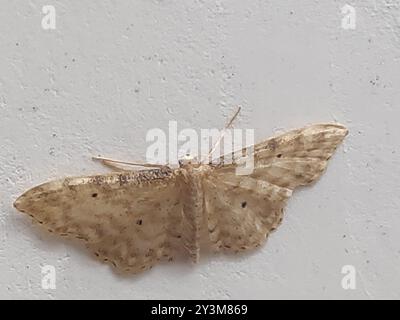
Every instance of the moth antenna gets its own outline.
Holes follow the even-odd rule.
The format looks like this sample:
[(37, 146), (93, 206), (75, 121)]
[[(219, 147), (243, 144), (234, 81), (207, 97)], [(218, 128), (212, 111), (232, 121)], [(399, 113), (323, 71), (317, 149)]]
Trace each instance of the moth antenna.
[(225, 134), (227, 129), (230, 128), (237, 117), (241, 110), (241, 108), (239, 105), (237, 110), (230, 120), (223, 129), (218, 139), (214, 144), (212, 148), (210, 149), (208, 155), (207, 153), (206, 159), (204, 159), (199, 163), (201, 163), (208, 158), (209, 159), (212, 154), (216, 149), (220, 143), (223, 138)]

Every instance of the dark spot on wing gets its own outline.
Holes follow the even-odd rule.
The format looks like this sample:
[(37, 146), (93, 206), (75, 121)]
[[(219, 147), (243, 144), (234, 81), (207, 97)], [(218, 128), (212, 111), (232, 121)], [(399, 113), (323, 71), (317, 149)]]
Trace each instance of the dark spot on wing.
[(244, 208), (247, 206), (247, 202), (245, 201), (244, 200), (241, 204), (241, 207)]
[(119, 183), (121, 186), (127, 183), (128, 181), (128, 176), (124, 174), (120, 174), (118, 177)]

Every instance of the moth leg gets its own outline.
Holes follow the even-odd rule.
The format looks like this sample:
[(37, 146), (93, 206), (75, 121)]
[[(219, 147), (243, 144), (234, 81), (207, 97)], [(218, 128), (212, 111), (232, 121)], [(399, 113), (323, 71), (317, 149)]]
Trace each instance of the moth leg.
[(96, 161), (100, 161), (103, 165), (114, 168), (118, 168), (119, 170), (128, 171), (130, 171), (114, 164), (119, 164), (137, 167), (138, 168), (142, 167), (157, 168), (164, 168), (168, 167), (167, 165), (155, 164), (143, 163), (139, 163), (123, 161), (106, 158), (100, 157), (92, 157), (92, 160)]
[(123, 168), (117, 165), (113, 164), (106, 160), (99, 160), (100, 163), (106, 167), (114, 171), (123, 172), (130, 171), (128, 170)]

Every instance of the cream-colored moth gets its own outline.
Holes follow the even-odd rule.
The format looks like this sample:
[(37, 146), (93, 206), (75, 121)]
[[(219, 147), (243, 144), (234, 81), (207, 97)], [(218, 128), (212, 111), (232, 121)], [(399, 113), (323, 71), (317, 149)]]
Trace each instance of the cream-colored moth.
[(151, 268), (158, 260), (171, 260), (178, 254), (186, 252), (193, 261), (198, 262), (201, 247), (206, 246), (213, 251), (237, 252), (256, 248), (265, 241), (269, 234), (278, 227), (282, 220), (284, 205), (296, 187), (309, 184), (321, 176), (331, 155), (347, 134), (347, 128), (337, 124), (316, 124), (271, 138), (255, 145), (253, 149), (254, 169), (250, 175), (236, 175), (237, 163), (205, 164), (201, 162), (182, 162), (179, 168), (172, 168), (167, 165), (140, 170), (114, 172), (109, 174), (67, 178), (46, 183), (28, 190), (15, 201), (14, 205), (19, 211), (27, 213), (37, 222), (50, 231), (62, 236), (81, 239), (95, 256), (115, 267), (118, 271), (135, 273)]

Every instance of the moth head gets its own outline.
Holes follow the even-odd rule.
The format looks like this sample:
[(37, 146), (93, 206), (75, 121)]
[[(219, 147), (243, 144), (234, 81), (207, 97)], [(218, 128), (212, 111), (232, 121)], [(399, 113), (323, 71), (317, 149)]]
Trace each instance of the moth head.
[(198, 164), (197, 159), (197, 158), (193, 156), (188, 153), (187, 152), (183, 158), (179, 160), (179, 165), (180, 167), (184, 167), (186, 166)]

